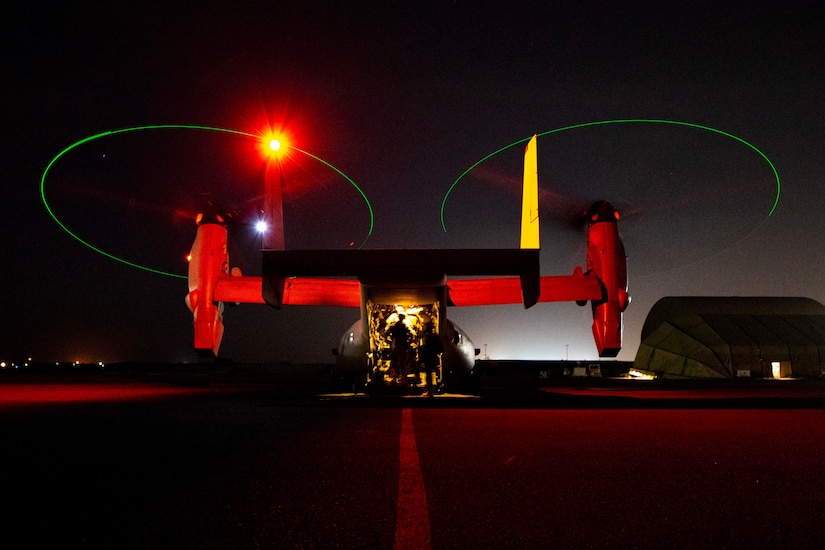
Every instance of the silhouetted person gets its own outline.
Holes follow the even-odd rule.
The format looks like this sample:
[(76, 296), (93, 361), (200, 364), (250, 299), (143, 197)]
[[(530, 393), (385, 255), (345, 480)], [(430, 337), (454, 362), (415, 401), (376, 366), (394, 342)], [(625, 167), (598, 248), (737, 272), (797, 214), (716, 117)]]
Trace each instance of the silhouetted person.
[(432, 374), (437, 368), (440, 362), (440, 356), (443, 351), (443, 345), (439, 336), (434, 330), (434, 326), (432, 322), (428, 322), (424, 328), (424, 335), (419, 350), (419, 359), (424, 368), (426, 377), (427, 397), (433, 397)]
[(405, 381), (410, 360), (411, 342), (412, 335), (406, 324), (404, 323), (405, 315), (399, 313), (398, 320), (389, 328), (388, 333), (391, 344), (391, 352), (390, 356), (391, 366), (402, 379)]

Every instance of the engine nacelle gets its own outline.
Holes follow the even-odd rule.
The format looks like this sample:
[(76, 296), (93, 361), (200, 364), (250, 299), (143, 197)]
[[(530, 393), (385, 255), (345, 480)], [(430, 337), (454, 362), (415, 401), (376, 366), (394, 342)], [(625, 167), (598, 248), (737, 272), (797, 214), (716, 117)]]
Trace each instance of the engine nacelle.
[(223, 304), (214, 301), (214, 295), (219, 275), (228, 272), (227, 228), (217, 220), (207, 221), (199, 220), (197, 234), (190, 253), (188, 276), (189, 291), (185, 299), (186, 304), (193, 314), (194, 336), (194, 347), (199, 354), (206, 356), (216, 356), (220, 347), (224, 329), (222, 320)]
[(623, 328), (623, 312), (631, 300), (627, 292), (627, 277), (626, 256), (623, 244), (619, 236), (617, 225), (619, 215), (610, 203), (603, 200), (592, 205), (587, 214), (588, 234), (587, 270), (596, 275), (602, 285), (602, 300), (592, 301), (593, 319), (592, 329), (599, 356), (604, 357), (616, 357), (621, 349)]

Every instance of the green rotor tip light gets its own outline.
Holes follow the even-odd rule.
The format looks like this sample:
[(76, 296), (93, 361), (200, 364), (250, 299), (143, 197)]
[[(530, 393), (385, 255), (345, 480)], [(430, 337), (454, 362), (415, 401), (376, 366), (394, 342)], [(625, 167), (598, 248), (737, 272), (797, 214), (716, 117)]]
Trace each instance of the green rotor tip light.
[[(780, 195), (780, 178), (774, 165), (768, 157), (754, 145), (743, 139), (727, 132), (707, 126), (688, 122), (660, 119), (612, 119), (582, 123), (558, 128), (536, 134), (539, 137), (587, 127), (615, 124), (662, 124), (694, 128), (718, 134), (739, 142), (757, 153), (769, 166), (774, 176), (776, 184), (776, 195), (767, 216), (771, 216), (777, 207)], [(530, 136), (507, 145), (487, 155), (478, 161), (458, 176), (448, 189), (442, 201), (440, 215), (443, 232), (447, 231), (444, 217), (447, 200), (455, 187), (466, 175), (483, 162), (500, 153), (511, 148), (529, 141)]]
[[(58, 153), (47, 165), (41, 177), (40, 184), (40, 193), (43, 204), (51, 218), (70, 236), (88, 248), (112, 260), (149, 272), (170, 277), (186, 279), (188, 276), (157, 269), (128, 260), (105, 251), (89, 242), (70, 229), (60, 220), (47, 200), (46, 181), (48, 173), (58, 160), (74, 149), (86, 143), (114, 135), (140, 131), (161, 130), (185, 130), (219, 132), (260, 139), (261, 136), (241, 131), (223, 128), (197, 125), (166, 124), (168, 125), (151, 125), (139, 126), (103, 132), (84, 138), (73, 143)], [(364, 192), (352, 179), (336, 167), (316, 156), (278, 140), (272, 139), (269, 143), (269, 148), (274, 152), (279, 153), (286, 149), (292, 150), (309, 157), (337, 173), (356, 189), (366, 204), (369, 215), (369, 228), (366, 236), (361, 244), (361, 247), (371, 235), (374, 227), (374, 215), (372, 207)]]

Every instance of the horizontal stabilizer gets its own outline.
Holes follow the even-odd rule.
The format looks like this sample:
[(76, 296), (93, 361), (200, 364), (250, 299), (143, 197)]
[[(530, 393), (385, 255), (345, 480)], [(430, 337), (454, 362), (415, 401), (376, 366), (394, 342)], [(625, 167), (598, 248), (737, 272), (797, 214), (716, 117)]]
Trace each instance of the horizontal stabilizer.
[[(283, 287), (282, 304), (287, 305), (306, 305), (352, 307), (356, 308), (360, 307), (360, 285), (358, 281), (350, 279), (340, 279), (296, 277), (286, 279)], [(215, 300), (230, 303), (265, 303), (262, 293), (263, 277), (246, 276), (242, 277), (220, 276), (215, 291)]]
[(263, 250), (263, 277), (275, 282), (281, 277), (331, 277), (338, 276), (355, 277), (361, 282), (372, 283), (379, 281), (440, 281), (444, 276), (469, 275), (515, 275), (519, 277), (520, 296), (518, 301), (530, 308), (539, 297), (539, 249), (392, 249), (388, 250)]
[[(451, 305), (460, 306), (469, 306), (515, 304), (522, 303), (521, 285), (519, 278), (509, 277), (470, 279), (449, 279), (448, 284), (448, 297)], [(540, 278), (540, 295), (537, 302), (589, 301), (602, 299), (601, 285), (596, 277), (575, 274), (568, 276), (544, 276)]]

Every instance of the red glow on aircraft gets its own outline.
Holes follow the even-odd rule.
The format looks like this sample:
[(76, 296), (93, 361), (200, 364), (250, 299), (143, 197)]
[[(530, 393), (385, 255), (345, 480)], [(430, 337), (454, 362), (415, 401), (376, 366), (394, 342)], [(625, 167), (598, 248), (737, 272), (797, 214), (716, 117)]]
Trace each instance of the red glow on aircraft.
[[(473, 379), (477, 350), (463, 330), (447, 319), (447, 306), (465, 306), (522, 303), (527, 309), (539, 302), (575, 301), (582, 306), (591, 301), (594, 339), (600, 357), (616, 357), (622, 346), (622, 315), (629, 302), (625, 251), (617, 230), (618, 213), (608, 201), (595, 202), (586, 213), (587, 245), (586, 271), (575, 266), (572, 275), (540, 276), (539, 261), (538, 183), (535, 136), (525, 149), (525, 159), (520, 248), (507, 249), (337, 250), (285, 250), (281, 196), (283, 171), (265, 177), (265, 217), (269, 229), (264, 236), (262, 277), (248, 277), (230, 269), (225, 222), (215, 212), (200, 216), (189, 269), (189, 292), (185, 300), (193, 314), (196, 350), (205, 355), (217, 355), (223, 334), (223, 303), (264, 303), (278, 309), (285, 305), (315, 305), (360, 308), (360, 318), (345, 332), (336, 351), (338, 368), (352, 379), (378, 383), (415, 381), (393, 363), (391, 351), (394, 345), (391, 327), (402, 320), (411, 334), (411, 353), (417, 357), (427, 331), (434, 329), (444, 346), (436, 381), (441, 382), (444, 372), (457, 372), (465, 379)], [(486, 278), (455, 278), (463, 276), (490, 276)], [(265, 136), (263, 142), (268, 145), (274, 137)]]

